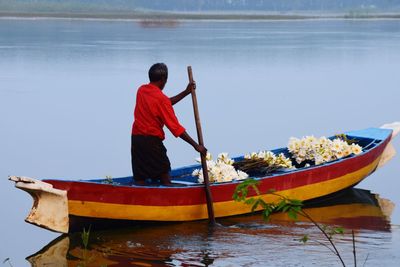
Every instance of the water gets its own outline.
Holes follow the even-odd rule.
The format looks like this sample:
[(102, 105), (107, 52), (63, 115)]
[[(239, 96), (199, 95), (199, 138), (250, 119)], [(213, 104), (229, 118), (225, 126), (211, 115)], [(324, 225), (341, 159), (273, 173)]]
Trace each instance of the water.
[[(221, 266), (338, 266), (338, 260), (324, 247), (316, 242), (326, 242), (319, 231), (303, 218), (295, 225), (287, 216), (280, 214), (273, 215), (269, 224), (264, 223), (259, 214), (255, 215), (218, 219), (219, 224), (214, 228), (210, 228), (206, 222), (194, 222), (124, 228), (116, 230), (98, 231), (91, 236), (89, 247), (85, 251), (79, 234), (60, 237), (28, 259), (34, 266), (41, 266), (46, 262), (56, 262), (60, 266), (76, 266), (84, 263), (90, 266), (123, 266), (128, 263), (144, 266), (206, 266), (210, 265)], [(385, 263), (399, 260), (399, 256), (390, 251), (393, 242), (391, 238), (396, 235), (399, 226), (391, 226), (385, 214), (387, 210), (377, 205), (377, 199), (382, 203), (387, 201), (360, 189), (341, 195), (326, 202), (320, 203), (304, 210), (314, 218), (325, 224), (339, 224), (348, 229), (355, 229), (359, 262), (367, 261), (369, 266), (379, 265), (385, 255), (395, 257), (389, 261), (384, 259)], [(353, 263), (351, 234), (347, 229), (345, 235), (335, 236), (334, 240), (347, 264)], [(298, 242), (306, 233), (311, 238), (306, 245)]]
[[(289, 137), (313, 134), (318, 136), (374, 126), (400, 120), (399, 103), (400, 20), (356, 20), (240, 22), (188, 21), (157, 27), (146, 27), (135, 21), (25, 20), (2, 19), (0, 24), (0, 144), (2, 217), (1, 230), (0, 260), (10, 258), (14, 266), (27, 266), (26, 257), (35, 253), (59, 235), (26, 224), (23, 220), (31, 205), (30, 196), (13, 188), (6, 179), (8, 175), (23, 175), (40, 178), (60, 178), (79, 179), (110, 176), (124, 176), (130, 173), (130, 133), (136, 88), (147, 81), (147, 70), (153, 62), (167, 62), (170, 72), (165, 94), (172, 95), (179, 93), (187, 84), (186, 65), (192, 65), (198, 88), (198, 98), (206, 147), (214, 154), (227, 151), (233, 156), (261, 149), (270, 149), (286, 145)], [(299, 236), (305, 227), (288, 224), (269, 226), (254, 218), (246, 221), (246, 226), (208, 234), (201, 223), (181, 224), (165, 228), (125, 229), (122, 235), (117, 232), (97, 233), (101, 237), (115, 240), (117, 246), (128, 247), (143, 240), (145, 249), (127, 249), (122, 255), (136, 253), (140, 263), (145, 255), (159, 264), (188, 264), (225, 266), (240, 265), (265, 266), (266, 262), (272, 266), (307, 266), (319, 264), (337, 266), (338, 262), (326, 249), (312, 245), (300, 246), (291, 236)], [(369, 254), (366, 266), (398, 266), (400, 212), (396, 206), (390, 218), (390, 231), (359, 226), (360, 258)], [(398, 205), (400, 200), (397, 190), (399, 158), (397, 157), (358, 186), (374, 192)], [(173, 166), (177, 167), (193, 163), (197, 156), (191, 147), (167, 133), (166, 145)], [(195, 135), (191, 102), (186, 98), (175, 107), (177, 115), (190, 134)], [(158, 235), (171, 249), (160, 246), (150, 239)], [(99, 242), (93, 251), (101, 251), (98, 246), (107, 249), (107, 242)], [(400, 139), (396, 139), (395, 148), (400, 149)], [(79, 238), (70, 237), (77, 244)]]

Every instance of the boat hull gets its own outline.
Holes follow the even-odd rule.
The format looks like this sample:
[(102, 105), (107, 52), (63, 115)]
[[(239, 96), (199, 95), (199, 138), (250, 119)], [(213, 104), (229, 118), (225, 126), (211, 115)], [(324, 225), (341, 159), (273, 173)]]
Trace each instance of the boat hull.
[[(45, 180), (56, 188), (68, 192), (69, 215), (83, 217), (143, 221), (188, 221), (199, 220), (208, 218), (206, 200), (203, 186), (161, 187), (139, 186), (125, 186), (86, 182), (72, 181)], [(380, 162), (380, 158), (387, 144), (390, 140), (390, 133), (378, 146), (361, 155), (349, 158), (336, 163), (332, 162), (324, 165), (261, 178), (259, 186), (260, 192), (268, 192), (272, 190), (289, 198), (305, 201), (334, 193), (353, 186), (360, 182), (374, 171)], [(213, 196), (215, 217), (223, 217), (248, 213), (251, 212), (249, 206), (243, 203), (235, 202), (232, 198), (233, 193), (239, 182), (212, 184), (210, 188)], [(277, 196), (265, 193), (260, 195), (265, 201), (272, 202), (277, 200)], [(251, 192), (249, 197), (255, 196), (255, 192)]]

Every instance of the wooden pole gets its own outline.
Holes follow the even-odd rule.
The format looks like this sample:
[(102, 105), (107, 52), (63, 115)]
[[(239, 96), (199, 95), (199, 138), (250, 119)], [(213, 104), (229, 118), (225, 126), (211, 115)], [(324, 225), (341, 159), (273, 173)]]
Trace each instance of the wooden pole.
[[(213, 208), (213, 202), (211, 193), (210, 189), (208, 173), (207, 164), (205, 155), (200, 155), (201, 157), (201, 165), (202, 165), (204, 181), (205, 189), (207, 204), (207, 208), (209, 220), (212, 225), (214, 225), (215, 224), (215, 220)], [(197, 99), (196, 92), (193, 88), (191, 92), (193, 105), (195, 119), (199, 145), (205, 146), (204, 145), (204, 144), (199, 113)], [(187, 67), (189, 79), (190, 84), (194, 82), (193, 77), (191, 65)]]

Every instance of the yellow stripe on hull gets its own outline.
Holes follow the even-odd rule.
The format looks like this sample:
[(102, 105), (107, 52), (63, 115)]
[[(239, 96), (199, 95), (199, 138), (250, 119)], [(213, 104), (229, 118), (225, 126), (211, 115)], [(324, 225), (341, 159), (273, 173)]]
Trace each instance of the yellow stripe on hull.
[[(173, 206), (156, 206), (130, 205), (106, 203), (72, 200), (68, 201), (70, 215), (97, 218), (119, 219), (126, 220), (171, 221), (190, 221), (208, 218), (207, 208), (207, 204), (195, 205)], [(359, 182), (371, 173), (376, 167), (379, 162), (380, 156), (375, 161), (363, 168), (352, 173), (347, 174), (337, 178), (322, 182), (276, 192), (291, 199), (308, 200), (327, 195), (349, 187)], [(245, 214), (250, 212), (250, 206), (243, 203), (239, 203), (231, 200), (223, 202), (214, 202), (214, 207), (215, 217), (222, 217), (236, 215)], [(279, 197), (268, 194), (260, 196), (267, 202), (277, 201)]]

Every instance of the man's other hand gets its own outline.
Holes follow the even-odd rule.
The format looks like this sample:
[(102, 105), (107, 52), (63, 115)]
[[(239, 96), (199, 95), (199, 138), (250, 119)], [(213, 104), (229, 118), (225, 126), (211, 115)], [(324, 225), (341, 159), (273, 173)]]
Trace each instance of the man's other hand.
[(195, 149), (197, 150), (195, 151), (198, 151), (201, 155), (206, 156), (207, 154), (207, 149), (202, 145), (197, 145)]
[(191, 83), (189, 82), (186, 88), (186, 92), (190, 94), (192, 91), (193, 90), (197, 89), (196, 88), (196, 82), (194, 81)]

